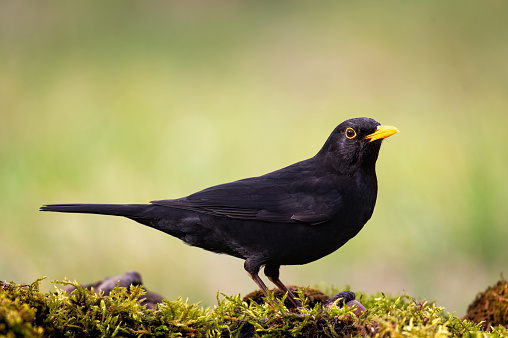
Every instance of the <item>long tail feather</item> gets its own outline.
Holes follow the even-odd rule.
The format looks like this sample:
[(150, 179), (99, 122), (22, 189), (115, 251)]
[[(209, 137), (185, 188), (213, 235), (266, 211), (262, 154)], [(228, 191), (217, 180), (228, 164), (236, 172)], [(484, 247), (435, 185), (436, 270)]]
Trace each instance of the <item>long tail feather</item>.
[(152, 205), (142, 204), (54, 204), (52, 205), (45, 205), (40, 208), (40, 211), (60, 212), (69, 213), (87, 213), (94, 214), (111, 215), (129, 217), (139, 217)]

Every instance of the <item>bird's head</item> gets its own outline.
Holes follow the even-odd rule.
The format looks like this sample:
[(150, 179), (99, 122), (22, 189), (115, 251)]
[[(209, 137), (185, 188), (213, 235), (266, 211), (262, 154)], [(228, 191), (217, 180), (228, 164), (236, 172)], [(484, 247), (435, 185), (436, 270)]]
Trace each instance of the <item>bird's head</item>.
[(343, 174), (348, 174), (360, 167), (370, 167), (374, 168), (380, 148), (382, 140), (400, 131), (396, 128), (391, 126), (382, 126), (376, 121), (370, 118), (353, 118), (345, 121), (336, 127), (317, 156), (325, 156), (327, 162), (332, 164), (335, 170)]

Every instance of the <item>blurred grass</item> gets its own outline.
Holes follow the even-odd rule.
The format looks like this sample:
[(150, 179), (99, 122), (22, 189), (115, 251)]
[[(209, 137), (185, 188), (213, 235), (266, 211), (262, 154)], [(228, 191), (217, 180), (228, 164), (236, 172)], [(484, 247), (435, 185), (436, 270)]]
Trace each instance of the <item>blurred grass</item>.
[(67, 202), (134, 203), (184, 196), (205, 187), (271, 171), (314, 155), (337, 124), (350, 117), (367, 116), (398, 127), (402, 132), (384, 143), (378, 164), (379, 196), (374, 217), (357, 237), (335, 254), (303, 267), (284, 267), (281, 279), (291, 284), (350, 284), (353, 290), (407, 293), (438, 301), (438, 305), (462, 315), (476, 294), (508, 271), (507, 181), (508, 153), (504, 139), (508, 116), (508, 27), (506, 2), (490, 0), (481, 4), (470, 1), (323, 3), (269, 2), (149, 2), (114, 1), (102, 4), (74, 3), (2, 2), (0, 13), (0, 228), (0, 278), (24, 283), (43, 276), (94, 281), (130, 270), (140, 270), (149, 288), (171, 298), (181, 297), (214, 305), (217, 289), (227, 294), (250, 292), (256, 286), (246, 277), (240, 260), (189, 248), (171, 237), (124, 219), (94, 216), (42, 214), (37, 211), (41, 204)]

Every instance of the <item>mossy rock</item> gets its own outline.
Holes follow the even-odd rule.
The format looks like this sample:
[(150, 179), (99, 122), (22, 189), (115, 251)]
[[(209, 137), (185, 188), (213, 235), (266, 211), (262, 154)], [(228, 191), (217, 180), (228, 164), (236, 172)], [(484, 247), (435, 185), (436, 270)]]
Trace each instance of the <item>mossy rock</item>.
[(479, 323), (485, 329), (489, 329), (496, 326), (501, 325), (508, 328), (508, 283), (506, 280), (502, 279), (495, 285), (488, 288), (483, 292), (478, 293), (475, 300), (469, 305), (467, 313), (464, 319)]
[[(303, 287), (303, 292), (296, 292), (305, 307), (291, 310), (276, 300), (272, 292), (264, 302), (257, 292), (242, 300), (240, 296), (217, 295), (217, 306), (205, 309), (196, 304), (189, 304), (181, 299), (160, 302), (154, 310), (141, 303), (147, 294), (142, 285), (126, 287), (114, 287), (108, 295), (101, 291), (97, 293), (69, 281), (55, 282), (59, 287), (54, 293), (43, 293), (39, 291), (40, 279), (29, 285), (21, 285), (13, 283), (0, 283), (0, 337), (71, 337), (94, 336), (117, 337), (258, 337), (350, 337), (508, 337), (508, 329), (502, 326), (491, 327), (486, 331), (483, 325), (442, 313), (444, 309), (425, 301), (418, 301), (406, 295), (390, 296), (380, 293), (368, 296), (358, 292), (357, 297), (368, 310), (357, 316), (351, 308), (333, 306), (324, 310), (322, 304), (329, 297), (318, 290)], [(493, 292), (493, 297), (502, 301), (506, 295), (503, 288)], [(70, 294), (61, 288), (70, 285), (74, 288)]]
[[(317, 289), (309, 287), (305, 288), (292, 285), (287, 285), (288, 289), (296, 295), (298, 295), (300, 291), (303, 293), (304, 297), (308, 299), (308, 307), (313, 308), (318, 304), (324, 304), (329, 298), (329, 296)], [(258, 304), (263, 304), (265, 301), (265, 296), (261, 290), (256, 290), (243, 297), (243, 301), (247, 302), (252, 301), (256, 302)], [(285, 295), (280, 289), (276, 288), (270, 290), (274, 297), (278, 299), (282, 299)], [(288, 309), (295, 309), (294, 305), (286, 298), (284, 304)]]

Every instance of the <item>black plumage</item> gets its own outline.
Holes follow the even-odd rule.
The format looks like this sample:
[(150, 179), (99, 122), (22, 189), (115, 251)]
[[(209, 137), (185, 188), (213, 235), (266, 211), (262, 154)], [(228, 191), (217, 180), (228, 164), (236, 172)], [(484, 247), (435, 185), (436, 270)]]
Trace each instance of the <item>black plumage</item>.
[(154, 201), (149, 204), (68, 204), (48, 205), (41, 207), (42, 211), (101, 214), (123, 216), (176, 237), (188, 244), (214, 252), (231, 255), (245, 260), (244, 267), (265, 294), (267, 288), (258, 275), (260, 268), (265, 265), (265, 273), (272, 282), (285, 292), (289, 292), (290, 298), (297, 307), (300, 303), (279, 279), (279, 269), (281, 265), (305, 264), (321, 258), (335, 251), (358, 233), (373, 214), (377, 193), (377, 182), (375, 166), (382, 140), (398, 131), (395, 127), (383, 126), (371, 118), (358, 118), (345, 121), (335, 128), (320, 151), (313, 157), (265, 175), (214, 186), (182, 198)]

